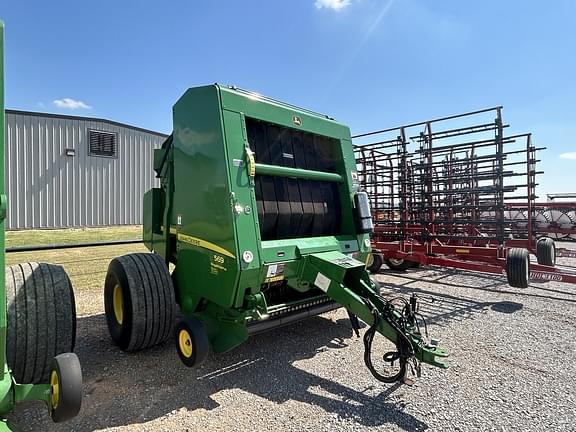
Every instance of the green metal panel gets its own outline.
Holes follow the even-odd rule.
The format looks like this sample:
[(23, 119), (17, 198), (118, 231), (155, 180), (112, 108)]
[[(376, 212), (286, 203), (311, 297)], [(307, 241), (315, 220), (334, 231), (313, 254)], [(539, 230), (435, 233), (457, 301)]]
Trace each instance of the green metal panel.
[[(246, 292), (259, 292), (260, 282), (258, 277), (261, 264), (261, 250), (258, 238), (259, 229), (256, 208), (256, 200), (254, 189), (250, 187), (251, 181), (244, 159), (248, 145), (244, 122), (244, 116), (240, 113), (236, 113), (228, 111), (222, 111), (228, 159), (226, 164), (230, 181), (230, 195), (229, 210), (234, 219), (234, 232), (237, 249), (238, 262), (243, 272), (239, 281), (241, 289), (235, 289), (235, 306), (242, 306)], [(251, 254), (252, 258), (251, 262), (246, 262), (242, 256), (247, 253)]]
[(221, 92), (222, 104), (222, 109), (237, 112), (242, 112), (246, 117), (250, 117), (291, 128), (295, 127), (316, 134), (339, 139), (346, 139), (350, 140), (350, 132), (348, 127), (329, 118), (329, 117), (296, 107), (255, 94), (236, 90), (226, 86), (219, 86)]
[(174, 106), (173, 158), (174, 174), (174, 188), (171, 227), (176, 229), (178, 238), (178, 263), (176, 270), (176, 279), (182, 302), (181, 306), (185, 313), (193, 312), (196, 297), (200, 296), (221, 306), (231, 307), (234, 303), (236, 282), (238, 275), (238, 263), (228, 175), (226, 164), (228, 157), (224, 140), (218, 86), (207, 86), (188, 90)]

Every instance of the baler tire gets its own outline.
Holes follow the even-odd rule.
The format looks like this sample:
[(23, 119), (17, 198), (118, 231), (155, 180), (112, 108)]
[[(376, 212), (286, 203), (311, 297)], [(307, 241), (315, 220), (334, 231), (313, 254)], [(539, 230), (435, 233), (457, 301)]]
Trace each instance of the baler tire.
[(59, 354), (73, 351), (76, 337), (76, 314), (74, 292), (70, 281), (64, 269), (60, 266), (44, 263), (30, 262), (10, 266), (6, 268), (7, 333), (6, 338), (7, 361), (16, 382), (23, 384), (38, 384), (48, 382), (53, 358)]
[(205, 359), (209, 353), (210, 345), (208, 335), (204, 325), (199, 319), (192, 317), (183, 317), (176, 327), (175, 335), (175, 339), (178, 355), (183, 364), (188, 367), (195, 367), (201, 364)]
[(536, 246), (536, 255), (538, 264), (543, 265), (550, 266), (554, 266), (556, 261), (556, 257), (555, 244), (554, 240), (548, 237), (543, 237), (538, 240)]
[(529, 251), (523, 248), (512, 248), (508, 250), (506, 262), (506, 272), (509, 285), (516, 288), (526, 288), (528, 287), (530, 271), (529, 260)]
[(148, 348), (163, 343), (171, 336), (174, 323), (175, 309), (175, 295), (171, 276), (164, 260), (158, 255), (151, 253), (135, 253), (114, 258), (109, 265), (104, 288), (104, 295), (105, 311), (108, 328), (113, 341), (123, 351), (132, 352)]
[(369, 272), (373, 274), (377, 274), (380, 270), (383, 264), (383, 260), (381, 255), (378, 253), (372, 253), (371, 255), (371, 259), (368, 260), (367, 267), (366, 267)]
[(80, 411), (82, 400), (82, 375), (80, 363), (77, 356), (72, 353), (64, 353), (54, 357), (52, 370), (50, 376), (50, 416), (54, 422), (63, 422), (76, 416)]
[(401, 259), (396, 260), (392, 259), (386, 259), (384, 260), (387, 266), (392, 270), (400, 271), (404, 271), (406, 270), (414, 267), (416, 263), (407, 260)]

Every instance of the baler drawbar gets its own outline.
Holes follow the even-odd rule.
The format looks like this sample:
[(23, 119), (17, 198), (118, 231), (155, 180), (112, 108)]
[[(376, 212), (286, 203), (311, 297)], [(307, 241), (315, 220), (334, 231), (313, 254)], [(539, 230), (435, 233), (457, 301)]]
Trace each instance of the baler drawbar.
[[(132, 254), (114, 259), (110, 265), (105, 286), (105, 303), (108, 326), (113, 339), (123, 350), (132, 351), (150, 347), (170, 337), (177, 302), (183, 316), (176, 326), (175, 337), (179, 356), (186, 366), (196, 366), (205, 358), (210, 348), (215, 352), (223, 352), (238, 346), (252, 334), (342, 306), (348, 310), (352, 326), (358, 335), (359, 318), (370, 326), (364, 335), (366, 364), (375, 377), (385, 382), (405, 380), (409, 365), (419, 375), (419, 362), (445, 368), (446, 351), (427, 341), (420, 331), (417, 298), (390, 300), (385, 299), (365, 268), (365, 262), (370, 253), (370, 234), (373, 224), (367, 195), (359, 187), (349, 128), (328, 117), (233, 87), (213, 85), (189, 89), (174, 106), (174, 131), (160, 149), (155, 151), (154, 167), (161, 186), (146, 192), (144, 199), (144, 242), (153, 254)], [(384, 363), (400, 365), (393, 374), (380, 374), (371, 361), (372, 340), (376, 331), (390, 340), (396, 347), (383, 356)]]

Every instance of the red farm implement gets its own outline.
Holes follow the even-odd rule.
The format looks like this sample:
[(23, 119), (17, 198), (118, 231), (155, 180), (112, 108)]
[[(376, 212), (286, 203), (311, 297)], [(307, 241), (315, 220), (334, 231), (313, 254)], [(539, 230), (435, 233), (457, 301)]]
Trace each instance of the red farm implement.
[[(576, 283), (576, 273), (555, 266), (557, 252), (554, 240), (543, 234), (560, 231), (556, 224), (549, 223), (556, 231), (544, 230), (539, 221), (541, 206), (535, 204), (537, 169), (537, 152), (544, 149), (533, 144), (531, 134), (505, 134), (510, 126), (502, 122), (502, 107), (491, 108), (363, 134), (354, 137), (360, 185), (370, 197), (375, 225), (372, 241), (374, 252), (369, 268), (376, 272), (384, 261), (391, 269), (402, 270), (422, 264), (442, 266), (489, 273), (507, 274), (509, 284), (516, 287), (527, 287), (529, 279)], [(570, 256), (573, 251), (557, 249), (564, 256)], [(530, 262), (530, 254), (536, 255), (536, 262)]]

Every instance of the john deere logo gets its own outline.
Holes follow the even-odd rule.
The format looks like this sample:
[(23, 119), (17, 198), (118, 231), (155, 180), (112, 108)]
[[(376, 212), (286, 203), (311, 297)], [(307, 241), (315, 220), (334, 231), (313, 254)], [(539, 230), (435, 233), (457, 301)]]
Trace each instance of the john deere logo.
[(297, 126), (301, 126), (302, 122), (301, 118), (298, 116), (294, 115), (292, 118), (293, 123)]

